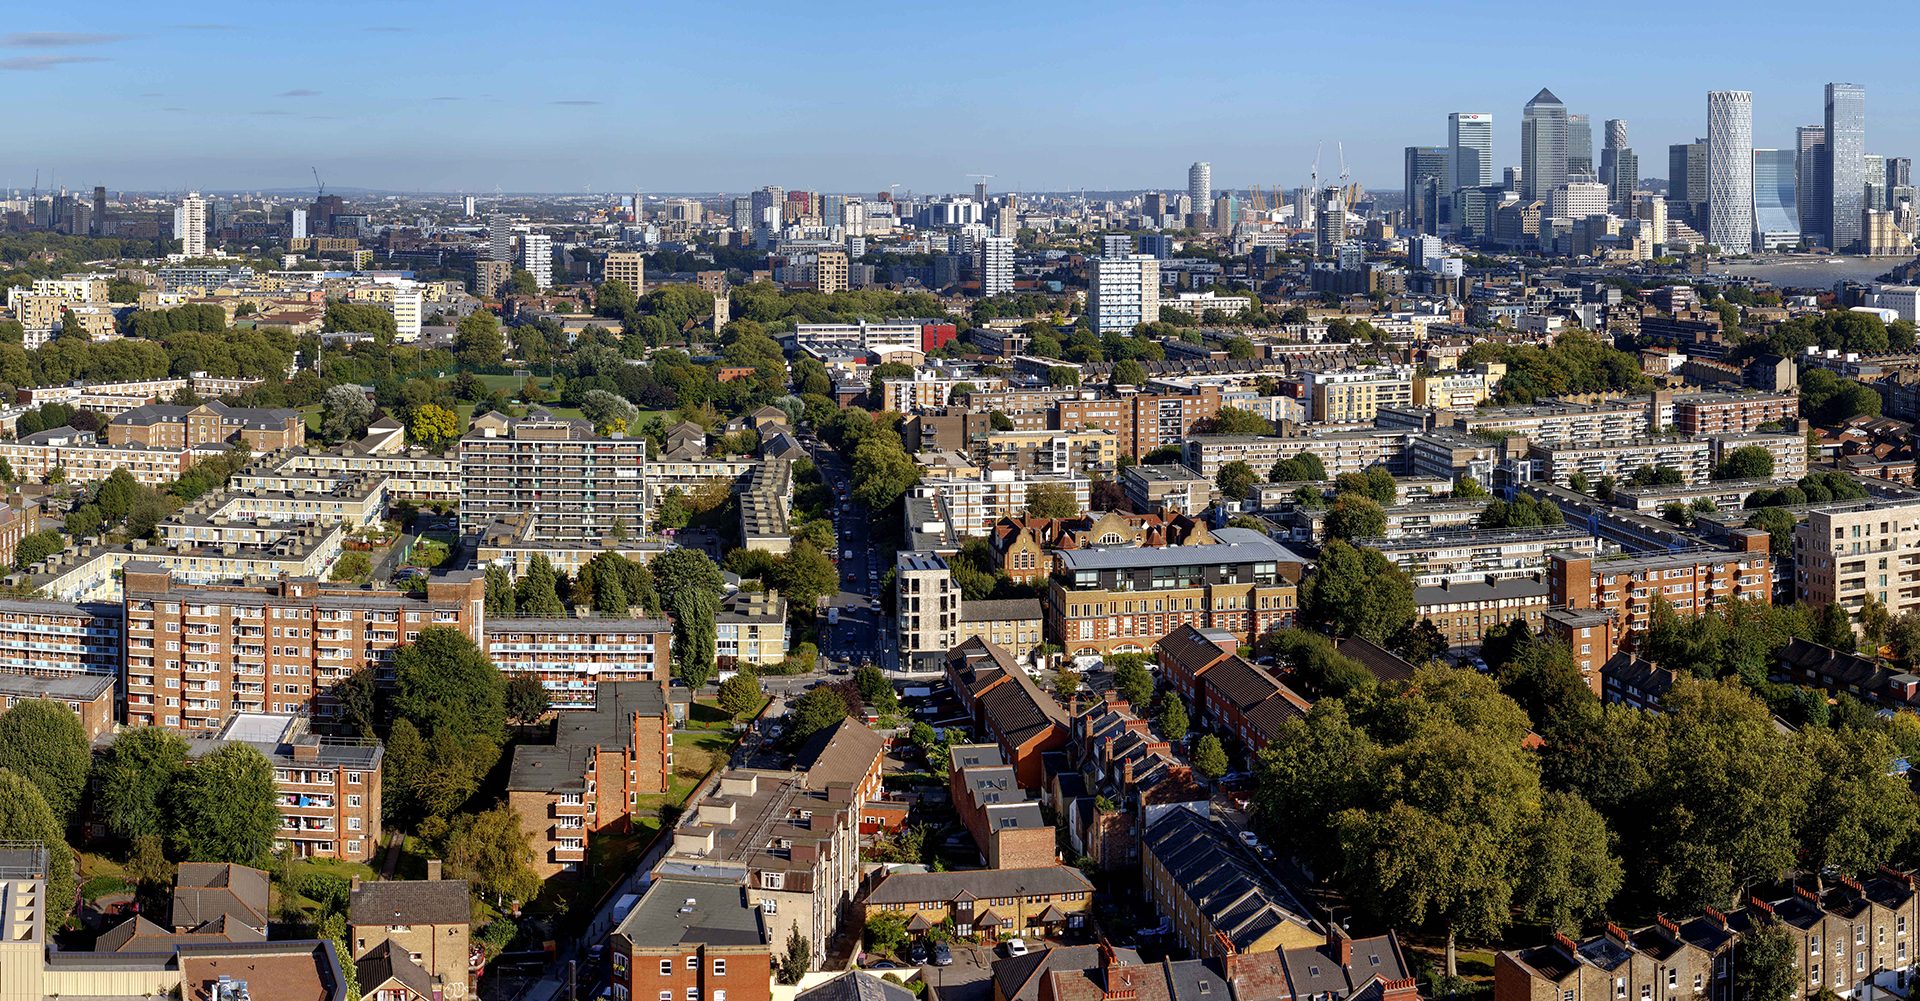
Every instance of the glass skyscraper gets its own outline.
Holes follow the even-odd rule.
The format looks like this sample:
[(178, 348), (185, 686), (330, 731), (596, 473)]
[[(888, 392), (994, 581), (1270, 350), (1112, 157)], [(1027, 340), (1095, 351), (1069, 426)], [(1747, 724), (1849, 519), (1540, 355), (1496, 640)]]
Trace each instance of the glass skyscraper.
[(1754, 149), (1753, 154), (1753, 186), (1756, 239), (1760, 249), (1791, 248), (1799, 243), (1799, 218), (1796, 189), (1798, 151), (1794, 149)]
[(1827, 210), (1824, 214), (1829, 246), (1838, 251), (1852, 250), (1861, 239), (1865, 186), (1865, 95), (1863, 86), (1849, 83), (1828, 83), (1825, 89), (1825, 152), (1823, 160)]
[(1825, 193), (1824, 157), (1826, 153), (1824, 125), (1808, 125), (1797, 128), (1797, 172), (1796, 199), (1802, 236), (1818, 245), (1829, 246), (1825, 225), (1825, 215), (1829, 200)]
[(1550, 90), (1543, 88), (1524, 106), (1522, 120), (1521, 152), (1522, 156), (1521, 197), (1523, 201), (1546, 200), (1554, 189), (1566, 183), (1568, 168), (1569, 122), (1565, 106)]

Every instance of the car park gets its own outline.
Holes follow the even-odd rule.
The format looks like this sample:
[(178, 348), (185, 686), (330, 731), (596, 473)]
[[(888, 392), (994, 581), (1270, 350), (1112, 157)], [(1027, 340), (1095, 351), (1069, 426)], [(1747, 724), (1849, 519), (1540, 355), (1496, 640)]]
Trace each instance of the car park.
[(932, 964), (939, 967), (949, 966), (953, 964), (953, 956), (950, 946), (944, 942), (935, 942), (932, 947)]

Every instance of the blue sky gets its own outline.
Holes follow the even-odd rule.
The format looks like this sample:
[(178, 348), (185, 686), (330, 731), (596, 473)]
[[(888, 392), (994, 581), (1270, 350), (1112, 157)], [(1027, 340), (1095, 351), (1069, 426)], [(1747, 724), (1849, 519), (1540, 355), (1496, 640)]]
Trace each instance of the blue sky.
[(1794, 125), (1820, 121), (1823, 83), (1842, 79), (1867, 85), (1869, 153), (1920, 155), (1919, 92), (1901, 30), (1884, 30), (1887, 7), (1843, 10), (1777, 2), (1543, 5), (1478, 3), (1004, 2), (579, 2), (562, 4), (369, 0), (138, 3), (99, 1), (14, 9), (1, 33), (0, 187), (58, 184), (147, 190), (303, 187), (316, 165), (330, 186), (443, 191), (740, 191), (766, 184), (827, 191), (966, 190), (969, 172), (994, 173), (993, 189), (1183, 188), (1189, 161), (1211, 160), (1216, 188), (1302, 184), (1321, 140), (1323, 176), (1338, 175), (1337, 141), (1358, 181), (1397, 189), (1404, 145), (1444, 143), (1448, 111), (1493, 112), (1499, 164), (1517, 162), (1519, 108), (1542, 85), (1594, 120), (1626, 118), (1646, 176), (1666, 174), (1665, 146), (1703, 134), (1707, 89), (1754, 90), (1757, 146), (1792, 146)]

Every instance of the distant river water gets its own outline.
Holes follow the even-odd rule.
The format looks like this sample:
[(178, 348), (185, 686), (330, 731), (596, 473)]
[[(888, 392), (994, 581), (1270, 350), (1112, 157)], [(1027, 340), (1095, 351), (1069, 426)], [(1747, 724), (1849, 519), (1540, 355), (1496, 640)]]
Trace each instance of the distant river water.
[(1780, 288), (1829, 291), (1836, 283), (1849, 280), (1862, 283), (1870, 283), (1895, 267), (1910, 260), (1903, 257), (1821, 257), (1781, 259), (1761, 262), (1732, 262), (1711, 266), (1710, 271), (1764, 280)]

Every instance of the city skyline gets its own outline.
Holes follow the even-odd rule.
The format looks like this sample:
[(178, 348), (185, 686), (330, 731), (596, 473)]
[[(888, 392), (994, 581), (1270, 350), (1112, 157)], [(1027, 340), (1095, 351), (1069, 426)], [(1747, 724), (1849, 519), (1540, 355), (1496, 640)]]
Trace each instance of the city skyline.
[[(0, 37), (0, 68), (50, 119), (81, 124), (0, 149), (0, 188), (91, 187), (149, 191), (303, 189), (316, 167), (336, 190), (513, 192), (740, 192), (771, 182), (820, 191), (968, 191), (967, 171), (993, 174), (992, 191), (1178, 190), (1187, 164), (1209, 161), (1216, 191), (1304, 184), (1318, 149), (1322, 178), (1338, 177), (1342, 149), (1352, 176), (1372, 190), (1398, 190), (1403, 147), (1447, 143), (1447, 114), (1464, 110), (1494, 115), (1493, 171), (1520, 164), (1521, 105), (1543, 87), (1560, 97), (1570, 115), (1631, 121), (1641, 156), (1705, 134), (1700, 95), (1714, 89), (1753, 90), (1755, 145), (1792, 147), (1795, 127), (1822, 120), (1822, 86), (1833, 79), (1860, 82), (1876, 97), (1867, 151), (1899, 156), (1920, 145), (1920, 123), (1902, 109), (1920, 104), (1920, 85), (1894, 75), (1858, 74), (1890, 40), (1848, 32), (1849, 66), (1808, 66), (1798, 78), (1756, 72), (1750, 55), (1762, 40), (1750, 5), (1731, 21), (1712, 9), (1651, 8), (1680, 37), (1695, 23), (1726, 39), (1682, 64), (1624, 48), (1601, 66), (1581, 67), (1552, 52), (1516, 46), (1487, 68), (1463, 65), (1410, 82), (1404, 63), (1382, 59), (1374, 73), (1350, 74), (1349, 53), (1301, 49), (1285, 61), (1172, 59), (1163, 44), (1171, 8), (1139, 3), (1106, 9), (1100, 46), (1056, 46), (1046, 28), (1084, 23), (1072, 5), (1046, 11), (1019, 33), (994, 29), (991, 3), (980, 18), (942, 27), (943, 44), (978, 68), (963, 74), (925, 72), (917, 48), (887, 58), (889, 31), (909, 40), (928, 15), (867, 4), (837, 4), (838, 20), (742, 6), (645, 12), (646, 37), (715, 43), (647, 46), (638, 77), (599, 71), (604, 58), (582, 41), (623, 8), (590, 5), (562, 19), (519, 8), (476, 9), (427, 0), (402, 6), (344, 3), (319, 33), (305, 11), (198, 3), (191, 23), (157, 21), (149, 9), (111, 0), (74, 19), (26, 21)], [(1367, 38), (1384, 50), (1426, 38), (1444, 23), (1436, 15), (1372, 18)], [(1285, 41), (1292, 24), (1228, 5), (1220, 16), (1248, 22), (1234, 34), (1251, 53)], [(882, 40), (876, 58), (817, 60), (843, 23), (870, 24)], [(1836, 26), (1807, 24), (1795, 40), (1810, 51), (1841, 37)], [(1094, 72), (1104, 59), (1152, 68), (1129, 78)], [(1251, 92), (1275, 99), (1252, 117), (1233, 98)], [(796, 60), (807, 64), (811, 86), (791, 86)]]

